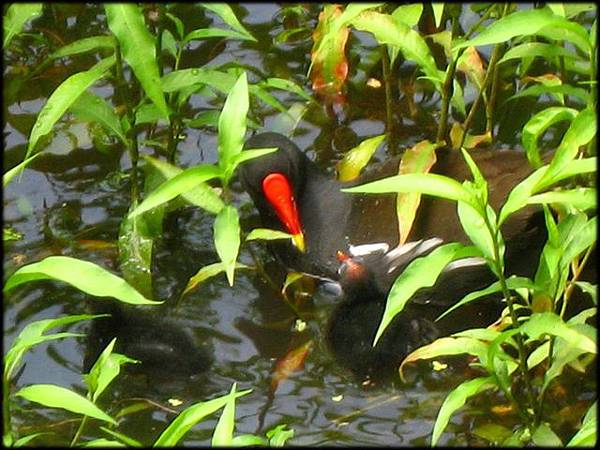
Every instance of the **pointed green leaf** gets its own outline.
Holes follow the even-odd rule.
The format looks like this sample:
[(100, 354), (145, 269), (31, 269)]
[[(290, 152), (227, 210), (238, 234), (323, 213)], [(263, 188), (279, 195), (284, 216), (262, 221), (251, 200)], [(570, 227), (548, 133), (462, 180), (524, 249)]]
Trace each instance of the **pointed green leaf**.
[(43, 5), (42, 3), (13, 3), (8, 8), (6, 14), (3, 18), (3, 29), (4, 33), (3, 46), (4, 50), (9, 45), (13, 37), (21, 32), (25, 24), (26, 23), (41, 14)]
[(37, 153), (32, 156), (26, 159), (13, 168), (7, 171), (3, 176), (3, 185), (4, 187), (19, 173), (32, 161), (42, 153)]
[(158, 65), (156, 59), (156, 50), (155, 39), (147, 29), (142, 12), (136, 4), (116, 3), (106, 3), (105, 8), (108, 26), (119, 42), (120, 50), (124, 59), (129, 65), (142, 86), (146, 94), (162, 113), (165, 119), (169, 121), (169, 112), (165, 100), (159, 75)]
[(338, 180), (343, 182), (352, 180), (358, 177), (363, 168), (367, 165), (374, 153), (385, 138), (385, 134), (381, 134), (364, 140), (357, 146), (346, 153), (337, 166)]
[(66, 111), (79, 97), (85, 90), (105, 75), (106, 71), (115, 63), (115, 57), (113, 56), (99, 62), (89, 70), (71, 75), (56, 88), (42, 108), (30, 133), (26, 159), (31, 154), (40, 138), (50, 132), (56, 123)]
[(482, 377), (464, 382), (449, 393), (441, 407), (439, 412), (433, 429), (431, 446), (436, 446), (441, 435), (448, 423), (452, 414), (463, 406), (469, 398), (485, 390), (495, 387), (492, 377)]
[(114, 108), (109, 105), (104, 99), (92, 93), (86, 91), (82, 93), (76, 101), (69, 108), (72, 113), (80, 120), (88, 122), (97, 123), (101, 125), (110, 133), (119, 138), (124, 145), (128, 145), (127, 139), (121, 125), (120, 119), (115, 112)]
[(4, 293), (21, 284), (37, 280), (47, 279), (65, 282), (84, 292), (94, 296), (103, 297), (114, 297), (126, 303), (137, 304), (158, 304), (163, 303), (147, 299), (138, 292), (124, 280), (93, 263), (65, 256), (50, 256), (38, 262), (21, 267), (5, 282)]
[(116, 426), (117, 422), (84, 397), (63, 387), (49, 384), (38, 384), (25, 387), (18, 391), (15, 395), (22, 397), (29, 401), (35, 402), (51, 408), (61, 408), (79, 414), (91, 417), (108, 422)]
[(256, 40), (246, 29), (239, 21), (235, 15), (231, 7), (226, 3), (201, 3), (201, 6), (215, 13), (228, 25), (235, 30), (241, 35), (245, 36), (245, 39), (256, 41)]
[(212, 165), (200, 165), (184, 170), (172, 178), (167, 180), (152, 192), (148, 196), (142, 203), (129, 214), (129, 217), (134, 217), (191, 190), (200, 184), (211, 179), (221, 176), (221, 171), (216, 167)]
[(407, 303), (416, 291), (421, 288), (433, 286), (439, 275), (447, 264), (454, 260), (469, 257), (481, 255), (480, 251), (474, 247), (466, 247), (459, 243), (451, 243), (440, 246), (427, 255), (416, 259), (412, 261), (395, 281), (389, 293), (384, 312), (373, 343), (375, 345), (389, 324), (396, 315), (402, 311)]
[(115, 49), (116, 45), (116, 39), (112, 36), (94, 36), (92, 37), (80, 39), (64, 46), (52, 53), (48, 58), (51, 59), (57, 59), (62, 57), (71, 56), (101, 49)]
[(230, 391), (229, 398), (214, 429), (211, 446), (215, 447), (220, 446), (231, 446), (232, 442), (235, 422), (235, 400), (236, 384), (234, 382)]
[[(186, 287), (181, 295), (183, 296), (193, 289), (199, 284), (214, 276), (215, 276), (222, 272), (225, 272), (226, 268), (222, 262), (218, 262), (204, 266), (193, 276), (189, 280)], [(235, 269), (247, 269), (251, 267), (241, 263), (235, 262)]]
[[(230, 394), (208, 401), (195, 404), (187, 408), (179, 414), (161, 434), (152, 446), (158, 447), (161, 446), (175, 446), (191, 428), (199, 422), (205, 417), (223, 407), (230, 401)], [(232, 395), (236, 398), (246, 395), (252, 390), (246, 390), (238, 392)]]
[(238, 213), (236, 208), (232, 206), (226, 206), (220, 211), (215, 220), (214, 225), (214, 242), (218, 254), (225, 267), (226, 272), (229, 284), (233, 287), (235, 269), (235, 265), (239, 249), (240, 241), (240, 230)]

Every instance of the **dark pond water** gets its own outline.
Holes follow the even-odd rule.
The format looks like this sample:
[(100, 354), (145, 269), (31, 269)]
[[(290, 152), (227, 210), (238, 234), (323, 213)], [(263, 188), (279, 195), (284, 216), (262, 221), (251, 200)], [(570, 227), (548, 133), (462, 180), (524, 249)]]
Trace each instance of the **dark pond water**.
[[(365, 384), (337, 365), (323, 342), (323, 328), (336, 298), (319, 290), (301, 302), (298, 313), (306, 328), (298, 327), (296, 314), (256, 272), (238, 270), (233, 288), (229, 287), (224, 276), (214, 278), (186, 296), (176, 309), (172, 306), (189, 279), (200, 267), (218, 261), (212, 242), (213, 216), (193, 207), (174, 213), (166, 222), (164, 236), (157, 242), (153, 266), (155, 298), (166, 299), (169, 306), (156, 312), (125, 312), (140, 318), (137, 324), (121, 332), (124, 340), (160, 334), (192, 360), (201, 362), (207, 354), (212, 360), (211, 366), (190, 378), (186, 361), (157, 361), (145, 370), (127, 371), (114, 383), (101, 404), (116, 409), (142, 399), (153, 402), (149, 409), (121, 418), (119, 430), (149, 445), (173, 418), (175, 412), (191, 404), (225, 394), (235, 381), (240, 389), (252, 388), (253, 392), (237, 401), (236, 434), (263, 432), (283, 422), (295, 431), (291, 445), (423, 445), (429, 443), (433, 423), (446, 393), (459, 382), (463, 366), (438, 374), (426, 364), (408, 384)], [(115, 245), (120, 223), (129, 206), (129, 179), (125, 176), (131, 164), (125, 151), (114, 147), (99, 151), (84, 126), (64, 119), (46, 152), (25, 171), (20, 182), (13, 181), (3, 192), (4, 222), (25, 236), (21, 240), (4, 243), (4, 277), (23, 265), (53, 254), (63, 254), (94, 262), (116, 272), (118, 268)], [(377, 45), (367, 34), (355, 33), (351, 39), (351, 73), (347, 105), (341, 120), (333, 120), (321, 106), (312, 106), (297, 127), (295, 142), (325, 169), (332, 171), (342, 154), (362, 140), (385, 131), (384, 90), (365, 87), (368, 77), (380, 77), (371, 58)], [(184, 55), (180, 68), (220, 65), (232, 61), (258, 69), (261, 74), (289, 78), (308, 88), (310, 83), (306, 76), (311, 45), (310, 33), (292, 43), (275, 44), (273, 38), (285, 29), (280, 6), (273, 4), (245, 4), (234, 7), (242, 21), (259, 41), (255, 44), (229, 40), (216, 46), (214, 40), (194, 43)], [(41, 345), (28, 353), (16, 387), (36, 383), (51, 383), (86, 392), (81, 376), (87, 360), (96, 356), (102, 336), (100, 328), (119, 326), (108, 321), (94, 329), (88, 322), (71, 328), (88, 336)], [(109, 302), (93, 299), (61, 283), (37, 282), (8, 293), (4, 303), (4, 345), (7, 350), (20, 330), (31, 321), (100, 309)], [(73, 58), (73, 63), (41, 74), (4, 107), (4, 164), (8, 169), (23, 159), (30, 127), (49, 93), (69, 74), (90, 66), (85, 58)], [(105, 32), (105, 19), (101, 7), (80, 5), (60, 6), (34, 22), (55, 46)], [(409, 118), (407, 97), (400, 94), (399, 113), (404, 119), (396, 129), (401, 149), (435, 135), (439, 97), (416, 93), (417, 120)], [(75, 430), (70, 413), (29, 407), (15, 412), (14, 420), (24, 434), (53, 425), (47, 443), (65, 443)], [(177, 149), (181, 167), (216, 161), (216, 131), (208, 128), (185, 130), (186, 136)], [(440, 441), (442, 445), (484, 444), (470, 432), (475, 425), (496, 419), (469, 415), (467, 411), (456, 415)], [(303, 365), (272, 390), (273, 373), (278, 360), (310, 340), (314, 343)], [(176, 11), (188, 31), (220, 20), (196, 6), (182, 4)], [(18, 76), (17, 65), (36, 65), (43, 45), (30, 41), (31, 52), (14, 57), (4, 71), (6, 90)], [(195, 427), (185, 440), (188, 445), (209, 443), (217, 418), (211, 416)], [(249, 199), (235, 183), (235, 204), (241, 207), (244, 230), (257, 223), (257, 215)], [(281, 282), (284, 274), (260, 244), (251, 247), (275, 282)], [(277, 126), (278, 114), (272, 111), (261, 113), (265, 130)], [(193, 96), (192, 109), (221, 107), (200, 96)], [(304, 26), (313, 29), (320, 7), (311, 4)], [(300, 100), (289, 93), (275, 94), (286, 107)], [(254, 264), (249, 247), (243, 247), (239, 259), (242, 263)], [(501, 130), (502, 145), (515, 145), (513, 133)], [(95, 88), (100, 95), (112, 96), (112, 88), (107, 85)], [(182, 400), (181, 406), (170, 406), (169, 398)], [(385, 148), (377, 155), (380, 160), (390, 155)], [(88, 437), (97, 436), (91, 426)], [(102, 248), (91, 241), (107, 243)]]

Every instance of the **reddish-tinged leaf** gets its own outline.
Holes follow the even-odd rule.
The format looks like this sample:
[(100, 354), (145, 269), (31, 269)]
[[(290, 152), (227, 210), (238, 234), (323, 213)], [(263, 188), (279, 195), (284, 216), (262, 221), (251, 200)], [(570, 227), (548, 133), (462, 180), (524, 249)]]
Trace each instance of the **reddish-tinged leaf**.
[[(436, 161), (435, 150), (438, 146), (425, 140), (406, 150), (400, 163), (399, 174), (414, 173), (428, 173), (431, 168)], [(416, 212), (420, 204), (421, 194), (417, 192), (401, 192), (397, 194), (397, 200), (396, 207), (398, 220), (400, 245), (406, 242), (416, 215)]]
[(284, 381), (294, 372), (302, 368), (304, 362), (313, 344), (312, 339), (300, 346), (294, 349), (289, 352), (281, 359), (277, 361), (274, 374), (272, 375), (271, 387), (272, 393), (276, 390), (280, 382)]
[(470, 81), (476, 85), (480, 90), (485, 76), (485, 71), (483, 66), (483, 62), (480, 55), (474, 47), (470, 45), (464, 52), (459, 59), (456, 69), (466, 74)]
[(319, 16), (319, 21), (313, 35), (314, 43), (311, 54), (311, 77), (313, 90), (318, 94), (336, 96), (342, 94), (342, 88), (348, 75), (348, 63), (345, 52), (345, 47), (349, 33), (348, 26), (339, 26), (335, 19), (341, 15), (342, 11), (339, 5), (326, 4)]

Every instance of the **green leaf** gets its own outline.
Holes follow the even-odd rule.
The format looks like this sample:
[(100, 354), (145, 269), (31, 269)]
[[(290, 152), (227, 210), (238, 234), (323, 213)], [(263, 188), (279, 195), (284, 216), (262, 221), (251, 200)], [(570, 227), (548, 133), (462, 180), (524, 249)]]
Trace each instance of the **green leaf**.
[(247, 149), (236, 155), (235, 155), (231, 161), (231, 166), (234, 169), (240, 164), (249, 160), (257, 158), (274, 152), (278, 150), (277, 146), (272, 148), (256, 149)]
[(571, 325), (566, 324), (557, 314), (550, 312), (544, 312), (542, 313), (533, 313), (530, 317), (520, 328), (522, 332), (528, 335), (533, 340), (539, 339), (542, 335), (547, 334), (554, 336), (558, 336), (571, 344), (574, 347), (578, 348), (586, 352), (595, 354), (597, 352), (595, 340), (591, 339), (578, 331)]
[(597, 208), (597, 192), (595, 188), (587, 188), (581, 187), (573, 189), (561, 191), (552, 191), (530, 197), (527, 202), (529, 204), (562, 203), (569, 205), (579, 210), (583, 211)]
[(113, 349), (117, 338), (113, 338), (97, 359), (89, 373), (83, 376), (89, 391), (92, 395), (92, 402), (95, 404), (98, 398), (105, 390), (108, 386), (120, 373), (120, 366), (126, 363), (137, 363), (137, 361), (117, 353), (113, 353)]
[(7, 10), (6, 14), (3, 19), (3, 29), (4, 33), (3, 46), (4, 50), (9, 45), (13, 37), (21, 32), (24, 26), (28, 21), (33, 19), (41, 14), (43, 5), (42, 3), (13, 3)]
[(24, 436), (16, 440), (13, 445), (10, 446), (15, 448), (27, 446), (29, 442), (30, 442), (37, 437), (41, 436), (42, 435), (49, 435), (54, 433), (48, 432), (41, 432), (37, 433), (34, 433), (30, 435)]
[(577, 115), (572, 121), (552, 159), (550, 166), (542, 179), (538, 183), (538, 185), (543, 185), (547, 182), (551, 182), (554, 177), (562, 172), (566, 165), (574, 159), (577, 155), (580, 147), (587, 144), (596, 135), (596, 114), (594, 109), (588, 107)]
[(230, 286), (233, 286), (235, 269), (235, 265), (239, 249), (240, 241), (240, 230), (238, 213), (236, 208), (232, 206), (226, 206), (219, 213), (216, 218), (214, 224), (214, 242), (218, 254), (225, 267), (225, 269)]
[(588, 282), (580, 281), (576, 281), (575, 283), (583, 292), (588, 293), (591, 297), (594, 304), (597, 304), (597, 285), (592, 284)]
[(42, 153), (37, 153), (32, 156), (26, 159), (13, 168), (7, 171), (3, 176), (3, 185), (4, 187), (19, 173), (32, 161)]
[(243, 434), (245, 435), (240, 435), (233, 437), (230, 444), (232, 447), (255, 446), (268, 446), (269, 442), (264, 438), (250, 434)]
[(129, 214), (130, 218), (156, 207), (178, 196), (187, 192), (208, 180), (221, 176), (221, 171), (216, 167), (212, 165), (201, 165), (189, 168), (162, 183), (159, 187), (149, 194), (147, 198)]
[[(130, 447), (143, 447), (143, 445), (138, 441), (128, 436), (105, 427), (101, 426), (100, 429), (101, 429), (108, 434), (116, 438), (120, 441), (126, 445)], [(119, 417), (117, 414), (117, 418)]]
[(537, 146), (537, 142), (540, 136), (553, 124), (564, 120), (572, 120), (578, 114), (577, 110), (570, 108), (559, 106), (557, 107), (548, 107), (531, 117), (523, 128), (521, 141), (526, 151), (528, 159), (531, 165), (537, 168), (543, 164)]
[(453, 52), (463, 47), (488, 45), (506, 42), (515, 37), (538, 35), (558, 40), (569, 40), (585, 52), (589, 52), (590, 46), (585, 29), (579, 25), (575, 24), (564, 18), (553, 14), (549, 9), (541, 9), (521, 10), (504, 17), (484, 28), (482, 32), (470, 40), (458, 43), (453, 48)]
[(165, 16), (171, 20), (175, 25), (178, 36), (180, 40), (183, 39), (185, 33), (184, 30), (184, 25), (182, 21), (176, 16), (166, 11)]
[(80, 39), (64, 46), (60, 48), (48, 56), (49, 59), (55, 59), (89, 52), (101, 49), (115, 49), (116, 45), (116, 39), (112, 36), (104, 36), (100, 35), (87, 38)]
[(239, 21), (235, 15), (233, 11), (229, 5), (225, 3), (201, 3), (200, 5), (209, 10), (215, 13), (228, 25), (235, 30), (241, 35), (245, 36), (245, 39), (249, 40), (256, 41), (256, 40), (246, 29)]
[(565, 84), (553, 85), (548, 85), (541, 84), (528, 87), (508, 98), (507, 101), (528, 96), (538, 97), (545, 94), (564, 94), (573, 96), (579, 98), (586, 103), (589, 103), (590, 99), (590, 95), (586, 89), (580, 88)]
[[(188, 431), (205, 417), (223, 407), (229, 402), (232, 393), (209, 401), (198, 403), (191, 406), (182, 411), (161, 434), (152, 446), (158, 447), (161, 446), (175, 446)], [(232, 394), (236, 398), (246, 395), (252, 390), (246, 390)]]
[(495, 387), (492, 377), (482, 377), (464, 382), (449, 393), (441, 407), (439, 412), (433, 429), (431, 446), (436, 446), (441, 435), (448, 423), (452, 414), (459, 409), (466, 403), (467, 399), (485, 390)]
[(584, 418), (580, 429), (571, 439), (567, 444), (567, 447), (584, 446), (594, 447), (597, 442), (597, 401), (591, 405)]
[(419, 257), (412, 261), (395, 281), (388, 295), (385, 310), (375, 337), (373, 345), (375, 345), (393, 318), (402, 311), (409, 300), (419, 288), (433, 286), (439, 275), (447, 264), (456, 259), (474, 256), (480, 256), (480, 252), (474, 247), (466, 247), (458, 243), (451, 243), (440, 246), (424, 257)]
[(185, 36), (184, 45), (193, 40), (198, 40), (219, 37), (231, 38), (236, 39), (256, 41), (256, 39), (251, 36), (244, 34), (231, 30), (215, 28), (203, 28), (192, 31)]
[(423, 4), (405, 4), (397, 7), (391, 14), (395, 20), (400, 21), (406, 24), (407, 26), (412, 27), (417, 25), (421, 17), (423, 9)]
[(93, 263), (65, 256), (50, 256), (38, 262), (21, 267), (5, 282), (4, 293), (21, 284), (37, 280), (47, 279), (65, 282), (90, 295), (101, 297), (114, 297), (126, 303), (137, 304), (158, 304), (162, 303), (145, 298), (124, 280)]
[(98, 123), (104, 127), (108, 132), (118, 137), (126, 147), (128, 142), (120, 122), (119, 118), (112, 107), (102, 98), (92, 93), (86, 91), (82, 93), (76, 101), (70, 106), (69, 110), (80, 120), (87, 122)]
[[(471, 302), (502, 291), (502, 285), (500, 281), (496, 281), (486, 288), (469, 293), (458, 302), (450, 307), (435, 320), (438, 321), (453, 311)], [(529, 278), (512, 275), (506, 279), (506, 284), (508, 288), (512, 290), (524, 288), (530, 289), (534, 289), (535, 285)]]
[(365, 11), (351, 21), (352, 25), (359, 31), (366, 31), (372, 33), (379, 44), (390, 44), (398, 47), (406, 59), (415, 62), (434, 83), (437, 89), (440, 89), (443, 82), (444, 72), (437, 69), (435, 61), (426, 42), (417, 31), (413, 30), (409, 26), (389, 15), (371, 11)]
[(368, 163), (379, 146), (385, 138), (385, 134), (366, 139), (357, 146), (346, 153), (341, 161), (337, 164), (338, 180), (341, 181), (349, 181), (355, 179), (359, 175), (361, 171)]
[[(217, 214), (224, 206), (224, 202), (215, 191), (212, 187), (205, 183), (201, 183), (196, 185), (193, 189), (181, 194), (184, 199), (190, 203), (204, 209), (213, 214)], [(164, 178), (168, 180), (183, 172), (182, 169), (167, 162), (147, 155), (142, 155), (143, 158), (161, 173)]]
[(361, 193), (380, 193), (403, 192), (417, 192), (456, 201), (463, 201), (475, 205), (472, 199), (471, 193), (467, 190), (457, 181), (449, 177), (436, 174), (428, 173), (426, 174), (407, 174), (394, 176), (350, 188), (342, 189), (342, 192)]
[(15, 395), (22, 397), (29, 401), (35, 402), (51, 408), (61, 408), (79, 414), (87, 416), (111, 423), (116, 426), (117, 422), (84, 397), (63, 387), (49, 384), (38, 384), (25, 387), (19, 390)]
[(485, 220), (481, 213), (474, 208), (470, 204), (463, 202), (458, 202), (457, 207), (457, 212), (463, 229), (469, 238), (477, 247), (488, 261), (492, 261), (495, 259), (494, 254), (494, 239), (486, 225)]
[(305, 100), (309, 102), (314, 102), (314, 98), (309, 95), (297, 84), (290, 80), (281, 78), (272, 77), (260, 82), (258, 85), (262, 87), (266, 87), (278, 89), (293, 93), (299, 96)]
[(533, 443), (537, 446), (544, 447), (562, 447), (563, 445), (562, 441), (556, 434), (547, 424), (541, 423), (535, 430), (532, 435), (532, 439)]
[(93, 319), (107, 316), (105, 315), (72, 315), (54, 319), (48, 319), (40, 320), (27, 324), (21, 331), (6, 354), (4, 360), (4, 379), (9, 380), (15, 368), (20, 362), (24, 354), (32, 347), (39, 344), (53, 340), (69, 337), (77, 337), (82, 335), (77, 333), (60, 333), (49, 335), (43, 335), (46, 331), (59, 326), (65, 326), (79, 321)]
[(562, 47), (556, 45), (536, 42), (529, 42), (510, 48), (497, 63), (500, 64), (510, 60), (537, 57), (541, 57), (550, 62), (555, 62), (557, 57), (572, 58), (578, 58), (577, 54), (569, 51)]
[(220, 446), (231, 446), (235, 422), (235, 401), (236, 383), (233, 383), (230, 391), (229, 398), (214, 429), (213, 436), (211, 442), (211, 446), (215, 447)]
[(143, 15), (138, 6), (134, 4), (118, 4), (106, 3), (105, 8), (109, 28), (115, 36), (119, 42), (120, 50), (124, 59), (129, 65), (147, 95), (162, 113), (165, 119), (169, 122), (169, 112), (165, 100), (159, 75), (158, 65), (156, 59), (156, 49), (155, 40), (146, 27)]
[(429, 359), (443, 356), (447, 356), (463, 354), (468, 354), (477, 357), (484, 365), (486, 360), (488, 345), (478, 339), (470, 337), (460, 337), (445, 337), (436, 339), (435, 341), (419, 348), (410, 353), (402, 362), (399, 368), (400, 377), (404, 380), (403, 371), (405, 364), (423, 359)]
[(277, 230), (270, 229), (264, 228), (254, 228), (247, 236), (245, 241), (256, 240), (270, 240), (287, 239), (291, 239), (293, 235)]
[(498, 220), (499, 227), (510, 215), (526, 205), (530, 196), (564, 179), (577, 175), (596, 171), (596, 157), (591, 158), (577, 159), (569, 161), (563, 166), (561, 171), (555, 173), (550, 177), (545, 177), (549, 167), (548, 165), (543, 166), (538, 169), (512, 189), (507, 199), (500, 212)]
[(439, 28), (440, 26), (443, 15), (444, 9), (444, 3), (440, 3), (434, 2), (431, 5), (434, 14), (435, 20), (435, 24), (436, 28)]
[[(186, 294), (193, 289), (199, 284), (214, 276), (218, 275), (220, 273), (225, 271), (226, 269), (222, 262), (218, 262), (204, 266), (193, 276), (189, 280), (181, 296)], [(235, 262), (235, 269), (247, 269), (251, 267), (241, 263)]]
[(267, 431), (266, 435), (269, 440), (269, 446), (275, 447), (279, 447), (284, 446), (287, 440), (293, 437), (295, 431), (286, 429), (288, 425), (284, 424), (281, 424)]
[(208, 85), (224, 93), (228, 93), (232, 88), (236, 80), (233, 75), (217, 70), (202, 68), (194, 68), (192, 69), (183, 69), (171, 72), (162, 77), (161, 82), (163, 91), (168, 93), (178, 91), (196, 85)]
[(102, 60), (90, 69), (70, 76), (58, 86), (50, 96), (38, 115), (30, 134), (26, 157), (27, 159), (34, 149), (40, 138), (50, 132), (56, 123), (66, 111), (79, 97), (84, 91), (98, 80), (104, 76), (106, 72), (115, 62), (115, 57), (113, 56)]
[(228, 96), (223, 107), (219, 120), (218, 152), (219, 154), (219, 166), (225, 175), (224, 178), (226, 185), (233, 172), (232, 161), (234, 157), (241, 153), (244, 143), (244, 138), (246, 130), (246, 118), (249, 106), (248, 95), (248, 87), (246, 74), (244, 71), (238, 79)]

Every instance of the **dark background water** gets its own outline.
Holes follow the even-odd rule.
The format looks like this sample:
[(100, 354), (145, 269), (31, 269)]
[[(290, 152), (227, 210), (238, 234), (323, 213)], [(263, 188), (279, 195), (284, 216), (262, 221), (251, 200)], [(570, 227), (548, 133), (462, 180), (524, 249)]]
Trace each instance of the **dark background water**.
[[(429, 443), (433, 423), (445, 395), (460, 381), (461, 366), (445, 373), (432, 372), (427, 363), (408, 385), (364, 385), (337, 365), (323, 343), (323, 326), (336, 298), (318, 291), (299, 308), (306, 327), (296, 332), (294, 312), (257, 273), (239, 270), (232, 289), (221, 274), (187, 295), (176, 309), (170, 306), (199, 267), (218, 261), (212, 242), (213, 216), (193, 207), (173, 213), (166, 223), (164, 236), (156, 243), (153, 267), (155, 296), (171, 304), (146, 325), (158, 334), (173, 335), (174, 345), (192, 340), (199, 355), (210, 354), (213, 364), (192, 378), (176, 363), (158, 361), (156, 368), (123, 373), (101, 400), (101, 406), (118, 409), (138, 399), (152, 400), (156, 405), (121, 419), (119, 430), (149, 445), (174, 417), (173, 413), (191, 404), (226, 394), (234, 381), (240, 389), (253, 388), (253, 392), (237, 401), (236, 434), (260, 432), (284, 422), (296, 432), (290, 445), (421, 445)], [(5, 278), (17, 268), (56, 253), (92, 261), (111, 270), (118, 271), (115, 246), (120, 223), (130, 204), (127, 172), (131, 165), (126, 152), (114, 146), (99, 151), (85, 126), (65, 118), (45, 153), (3, 191), (4, 223), (23, 234), (24, 239), (3, 244)], [(353, 32), (349, 44), (350, 71), (347, 107), (341, 120), (333, 120), (320, 105), (312, 105), (297, 127), (295, 142), (324, 169), (331, 171), (344, 152), (366, 138), (382, 133), (385, 128), (385, 91), (364, 86), (368, 77), (382, 77), (373, 58), (377, 45), (368, 34)], [(289, 78), (310, 90), (307, 74), (311, 44), (310, 31), (293, 43), (275, 43), (274, 38), (284, 30), (284, 17), (278, 4), (245, 4), (233, 6), (243, 24), (258, 38), (258, 43), (213, 40), (193, 42), (185, 53), (180, 68), (216, 66), (233, 61), (256, 69), (265, 76)], [(92, 66), (90, 57), (76, 57), (41, 74), (15, 97), (6, 95), (19, 77), (19, 71), (38, 65), (46, 47), (30, 38), (27, 53), (5, 55), (4, 84), (4, 162), (6, 170), (23, 159), (30, 130), (48, 95), (66, 76)], [(7, 350), (20, 330), (31, 321), (93, 311), (103, 303), (61, 283), (36, 282), (10, 292), (4, 300), (4, 345)], [(88, 322), (71, 328), (87, 334), (87, 338), (62, 340), (38, 346), (28, 353), (16, 387), (37, 383), (54, 383), (84, 393), (85, 387), (81, 377), (85, 360), (95, 357), (99, 336)], [(32, 25), (57, 47), (78, 39), (106, 33), (103, 8), (92, 5), (54, 5)], [(403, 119), (396, 129), (401, 149), (435, 135), (439, 98), (416, 91), (417, 115), (410, 118), (408, 96), (398, 92), (397, 115)], [(56, 423), (48, 442), (66, 442), (74, 431), (70, 413), (30, 406), (15, 412), (14, 421), (23, 435)], [(216, 162), (216, 130), (208, 127), (201, 129), (185, 128), (186, 138), (178, 145), (178, 162), (181, 167)], [(469, 408), (455, 416), (439, 443), (443, 445), (484, 444), (471, 431), (475, 425), (498, 420), (492, 416), (480, 416), (485, 400), (476, 403), (478, 414), (469, 416)], [(314, 344), (304, 363), (272, 392), (271, 383), (276, 362), (311, 338)], [(178, 6), (174, 12), (185, 22), (186, 31), (213, 24), (222, 26), (219, 18), (191, 4)], [(242, 225), (246, 231), (258, 222), (253, 206), (235, 182), (235, 204), (242, 207)], [(188, 444), (208, 444), (216, 421), (215, 414), (196, 426), (186, 438)], [(261, 245), (252, 247), (274, 280), (281, 280), (282, 273)], [(192, 96), (191, 109), (220, 108), (223, 100), (209, 101), (205, 97)], [(309, 4), (307, 16), (299, 21), (310, 30), (315, 27), (320, 6)], [(278, 112), (261, 108), (265, 131), (278, 125)], [(517, 136), (507, 127), (500, 129), (500, 144), (514, 146)], [(301, 100), (290, 93), (278, 92), (277, 96), (286, 107)], [(254, 259), (244, 246), (238, 260), (251, 265)], [(112, 96), (111, 85), (93, 88), (99, 95)], [(106, 242), (105, 248), (86, 246), (82, 239)], [(182, 399), (182, 406), (170, 407), (168, 399)], [(386, 147), (377, 154), (379, 161), (390, 155)], [(475, 17), (465, 8), (466, 23)], [(408, 79), (411, 71), (403, 69)]]

